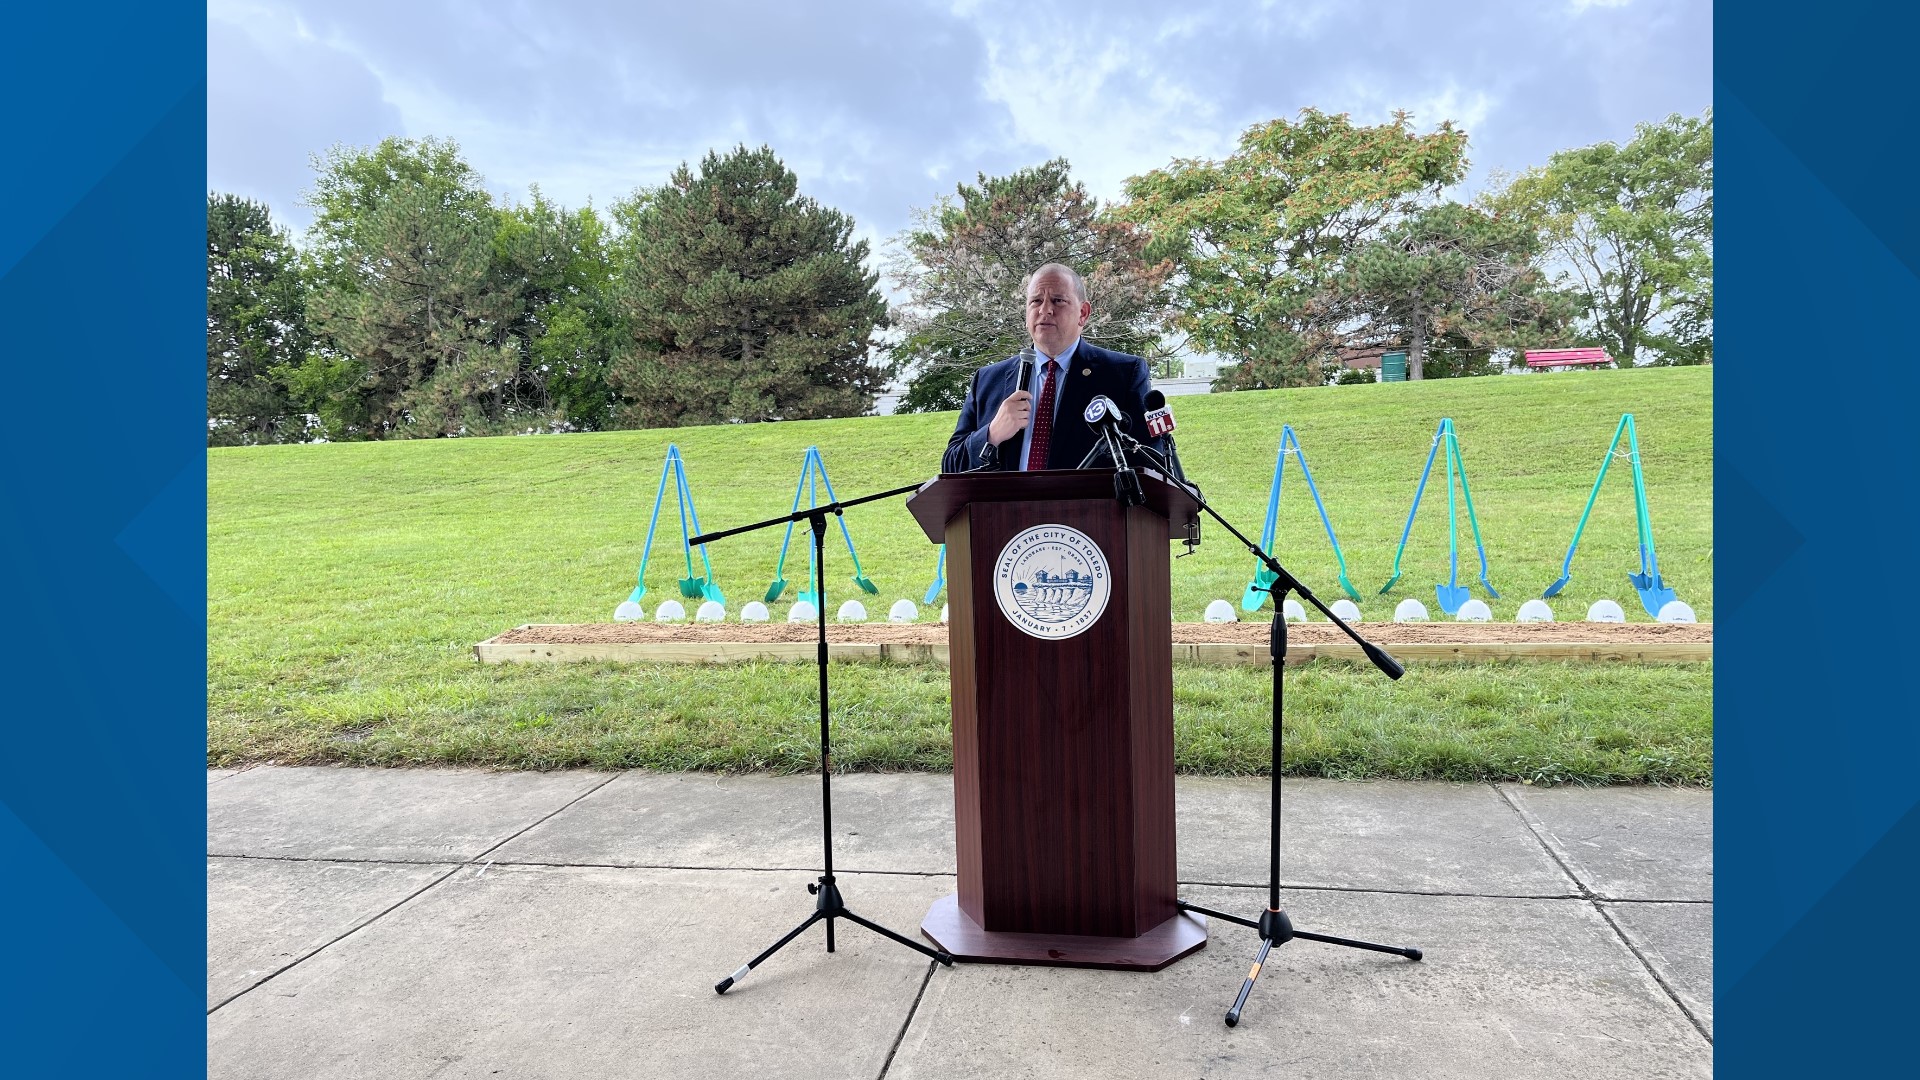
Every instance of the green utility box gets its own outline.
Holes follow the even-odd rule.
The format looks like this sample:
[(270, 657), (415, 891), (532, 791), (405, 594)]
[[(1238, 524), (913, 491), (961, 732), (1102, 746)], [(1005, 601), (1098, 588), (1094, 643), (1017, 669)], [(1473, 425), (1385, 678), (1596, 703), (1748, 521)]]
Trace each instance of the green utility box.
[(1407, 353), (1402, 351), (1384, 353), (1381, 359), (1380, 382), (1392, 382), (1407, 381)]

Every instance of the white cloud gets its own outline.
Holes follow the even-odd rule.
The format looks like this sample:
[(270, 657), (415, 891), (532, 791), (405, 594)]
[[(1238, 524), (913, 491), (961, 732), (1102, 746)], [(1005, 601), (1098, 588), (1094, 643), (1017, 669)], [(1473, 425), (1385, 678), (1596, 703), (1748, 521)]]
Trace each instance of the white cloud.
[(1313, 106), (1376, 123), (1405, 108), (1423, 132), (1450, 118), (1469, 130), (1476, 178), (1491, 166), (1517, 171), (1559, 149), (1630, 136), (1633, 122), (1702, 109), (1710, 99), (1710, 2), (1675, 0), (1623, 19), (1591, 19), (1570, 35), (1565, 8), (1531, 9), (1483, 2), (1276, 3), (1261, 8), (1199, 0), (1175, 11), (1143, 2), (1048, 11), (1006, 0), (925, 0), (917, 11), (886, 0), (839, 0), (816, 6), (709, 0), (696, 7), (635, 8), (618, 0), (560, 0), (538, 7), (495, 0), (423, 7), (371, 0), (209, 0), (209, 178), (214, 187), (267, 200), (282, 220), (305, 221), (296, 196), (312, 182), (307, 157), (337, 142), (366, 146), (388, 135), (451, 137), (496, 192), (522, 197), (531, 183), (565, 205), (607, 204), (714, 149), (769, 143), (800, 176), (803, 191), (854, 215), (860, 235), (878, 242), (907, 225), (909, 214), (982, 171), (996, 176), (1061, 155), (1100, 199), (1117, 198), (1125, 179), (1181, 157), (1223, 157), (1247, 126)]

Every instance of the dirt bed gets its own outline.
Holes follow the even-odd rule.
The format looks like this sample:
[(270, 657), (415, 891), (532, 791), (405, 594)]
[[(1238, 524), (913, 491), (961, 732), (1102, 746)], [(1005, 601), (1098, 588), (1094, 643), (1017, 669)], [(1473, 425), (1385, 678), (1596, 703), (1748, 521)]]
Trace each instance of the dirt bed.
[[(1433, 623), (1362, 623), (1359, 628), (1365, 637), (1385, 645), (1396, 643), (1469, 644), (1488, 643), (1699, 643), (1712, 641), (1712, 624), (1602, 623)], [(814, 640), (817, 630), (813, 624), (690, 624), (608, 623), (534, 626), (510, 630), (493, 639), (500, 644), (581, 644), (671, 642), (801, 642)], [(866, 624), (828, 625), (830, 643), (944, 644), (947, 628), (935, 624)], [(1269, 630), (1267, 622), (1231, 624), (1173, 624), (1173, 643), (1265, 643)], [(1295, 644), (1322, 644), (1348, 640), (1328, 623), (1292, 624), (1288, 640)]]

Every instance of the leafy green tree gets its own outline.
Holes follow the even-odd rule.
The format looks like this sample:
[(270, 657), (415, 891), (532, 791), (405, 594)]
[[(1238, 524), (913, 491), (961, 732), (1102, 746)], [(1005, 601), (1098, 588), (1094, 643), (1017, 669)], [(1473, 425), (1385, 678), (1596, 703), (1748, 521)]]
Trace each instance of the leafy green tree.
[(1448, 354), (1450, 374), (1481, 373), (1467, 358), (1477, 354), (1483, 363), (1493, 349), (1536, 343), (1556, 333), (1572, 313), (1570, 300), (1552, 290), (1535, 262), (1541, 242), (1526, 222), (1500, 218), (1451, 201), (1424, 208), (1387, 228), (1379, 238), (1354, 251), (1325, 308), (1352, 317), (1345, 330), (1350, 341), (1406, 346), (1409, 380), (1423, 379), (1430, 351), (1439, 343)]
[(1164, 342), (1169, 312), (1166, 284), (1173, 262), (1145, 260), (1147, 230), (1107, 215), (1081, 184), (1071, 180), (1068, 161), (1059, 159), (1003, 177), (978, 176), (978, 185), (959, 184), (954, 195), (917, 214), (916, 226), (898, 236), (889, 269), (894, 283), (910, 299), (895, 316), (906, 337), (892, 351), (896, 367), (909, 375), (901, 411), (959, 409), (971, 376), (980, 366), (1006, 357), (1027, 343), (1023, 286), (1027, 273), (1051, 261), (1074, 267), (1086, 279), (1093, 312), (1084, 336), (1091, 342), (1155, 360), (1171, 354)]
[(1710, 109), (1697, 118), (1672, 115), (1660, 123), (1637, 125), (1635, 138), (1623, 146), (1606, 143), (1555, 153), (1544, 167), (1527, 172), (1484, 200), (1489, 206), (1532, 222), (1564, 263), (1569, 281), (1585, 298), (1584, 343), (1602, 345), (1621, 363), (1690, 364), (1712, 360), (1712, 240), (1713, 194), (1712, 118)]
[(305, 280), (298, 257), (285, 230), (274, 224), (267, 205), (230, 195), (209, 193), (207, 208), (207, 388), (209, 445), (234, 445), (296, 441), (304, 436), (305, 418), (274, 370), (300, 361), (310, 344), (305, 312)]
[(451, 141), (389, 139), (370, 149), (335, 148), (323, 160), (310, 201), (317, 213), (309, 238), (316, 268), (312, 312), (323, 343), (286, 380), (323, 417), (329, 438), (406, 437), (601, 428), (609, 423), (611, 404), (605, 369), (621, 323), (613, 305), (605, 226), (590, 207), (569, 212), (535, 191), (525, 204), (499, 209)]
[(529, 203), (500, 212), (494, 242), (494, 267), (507, 289), (520, 297), (521, 312), (508, 333), (521, 346), (527, 393), (534, 396), (559, 425), (574, 430), (605, 430), (612, 422), (613, 396), (605, 378), (609, 360), (623, 328), (613, 297), (614, 280), (604, 221), (589, 207), (569, 212), (546, 199), (536, 188)]
[(620, 234), (613, 248), (620, 275), (616, 290), (626, 330), (608, 367), (608, 381), (618, 395), (615, 416), (623, 426), (652, 427), (858, 415), (868, 411), (887, 374), (868, 359), (878, 330), (887, 321), (887, 308), (864, 264), (869, 246), (851, 240), (851, 218), (798, 193), (798, 180), (766, 146), (752, 151), (741, 145), (728, 154), (708, 153), (697, 175), (683, 163), (664, 186), (641, 190), (612, 209)]
[[(309, 307), (316, 345), (298, 364), (282, 370), (284, 381), (319, 422), (325, 438), (343, 440), (435, 433), (436, 424), (416, 425), (399, 400), (401, 393), (432, 374), (438, 362), (429, 338), (445, 342), (447, 272), (457, 267), (462, 278), (474, 273), (473, 245), (486, 258), (496, 213), (477, 173), (460, 157), (457, 145), (447, 140), (387, 138), (372, 148), (337, 146), (314, 158), (316, 182), (304, 201), (316, 212), (305, 243), (312, 280)], [(405, 250), (408, 230), (416, 243), (448, 243), (457, 233), (461, 250)], [(397, 308), (418, 308), (404, 317)], [(385, 321), (385, 335), (374, 328)]]
[(495, 279), (492, 256), (496, 219), (491, 209), (473, 215), (454, 212), (423, 187), (405, 185), (390, 192), (356, 223), (353, 252), (355, 269), (350, 288), (326, 287), (313, 298), (313, 315), (343, 355), (351, 357), (368, 432), (384, 437), (419, 437), (497, 433), (545, 426), (549, 418), (520, 398), (521, 354), (508, 333), (523, 312), (518, 296)]
[(1233, 154), (1222, 160), (1183, 160), (1128, 180), (1122, 217), (1146, 225), (1154, 238), (1148, 258), (1163, 254), (1176, 260), (1175, 322), (1199, 348), (1234, 360), (1215, 388), (1231, 389), (1320, 384), (1322, 360), (1347, 339), (1346, 312), (1335, 288), (1350, 255), (1386, 227), (1431, 201), (1465, 175), (1466, 134), (1445, 121), (1431, 134), (1419, 135), (1404, 112), (1385, 125), (1355, 126), (1348, 117), (1307, 109), (1295, 120), (1278, 119), (1247, 129)]

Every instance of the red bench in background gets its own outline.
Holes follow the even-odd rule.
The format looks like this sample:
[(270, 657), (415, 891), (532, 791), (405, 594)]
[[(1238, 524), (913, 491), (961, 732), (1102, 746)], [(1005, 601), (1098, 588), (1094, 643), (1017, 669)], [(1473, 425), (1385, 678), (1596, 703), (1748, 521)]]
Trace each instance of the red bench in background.
[(1543, 368), (1599, 365), (1612, 362), (1612, 358), (1603, 349), (1595, 347), (1539, 350), (1526, 350), (1524, 355), (1527, 368)]

